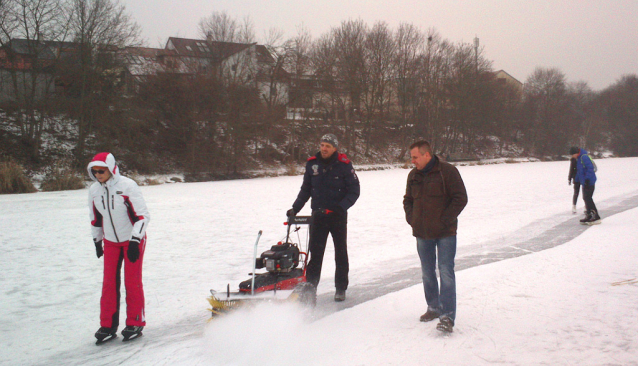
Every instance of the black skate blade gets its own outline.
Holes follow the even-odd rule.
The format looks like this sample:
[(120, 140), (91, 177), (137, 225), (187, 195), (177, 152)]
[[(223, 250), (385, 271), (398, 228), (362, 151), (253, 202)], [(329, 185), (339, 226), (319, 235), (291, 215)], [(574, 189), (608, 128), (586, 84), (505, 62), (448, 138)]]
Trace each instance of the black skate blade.
[(97, 345), (101, 345), (108, 342), (114, 340), (116, 337), (117, 339), (117, 334), (113, 334), (112, 336), (108, 336), (105, 338), (100, 340), (100, 339), (97, 340), (95, 344)]
[(143, 334), (141, 331), (140, 333), (136, 333), (129, 336), (123, 338), (122, 342), (128, 342), (139, 338), (143, 336)]

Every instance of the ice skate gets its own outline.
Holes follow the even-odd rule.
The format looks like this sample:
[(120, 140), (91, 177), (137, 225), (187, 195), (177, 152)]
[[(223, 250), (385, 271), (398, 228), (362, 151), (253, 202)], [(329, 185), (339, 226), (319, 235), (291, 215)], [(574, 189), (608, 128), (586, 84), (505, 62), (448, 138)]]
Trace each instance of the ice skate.
[(95, 337), (97, 340), (95, 345), (99, 345), (114, 339), (117, 337), (117, 327), (113, 328), (104, 327), (100, 327), (96, 333), (95, 332)]
[(595, 210), (592, 210), (590, 217), (590, 219), (585, 223), (588, 225), (597, 225), (602, 223), (602, 220), (598, 214)]
[(123, 342), (129, 341), (140, 337), (143, 335), (142, 331), (144, 327), (142, 326), (126, 326), (122, 332), (122, 336), (124, 337)]

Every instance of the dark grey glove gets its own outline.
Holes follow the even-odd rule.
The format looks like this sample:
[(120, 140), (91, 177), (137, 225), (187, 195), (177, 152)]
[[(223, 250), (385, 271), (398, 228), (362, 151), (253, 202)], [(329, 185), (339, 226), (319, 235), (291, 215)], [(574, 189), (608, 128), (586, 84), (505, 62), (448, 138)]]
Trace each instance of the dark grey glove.
[(102, 245), (102, 240), (96, 241), (95, 239), (94, 241), (96, 252), (97, 258), (98, 258), (102, 257), (104, 253)]
[(139, 245), (140, 243), (140, 239), (134, 237), (129, 240), (127, 254), (127, 256), (130, 262), (132, 263), (136, 262), (140, 255)]
[(293, 209), (292, 208), (290, 209), (286, 212), (286, 216), (288, 217), (292, 217), (296, 216), (296, 214), (297, 212)]

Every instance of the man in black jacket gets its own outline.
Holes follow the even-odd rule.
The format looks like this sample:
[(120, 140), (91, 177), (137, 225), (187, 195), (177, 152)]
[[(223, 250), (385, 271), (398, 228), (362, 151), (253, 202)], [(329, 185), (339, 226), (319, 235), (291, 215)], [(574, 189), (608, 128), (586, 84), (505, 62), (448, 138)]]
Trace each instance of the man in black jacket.
[(335, 301), (345, 301), (348, 282), (349, 263), (347, 252), (347, 211), (358, 199), (360, 192), (359, 181), (351, 163), (346, 155), (337, 152), (338, 140), (334, 134), (326, 134), (321, 139), (319, 152), (307, 160), (303, 183), (297, 198), (292, 207), (287, 213), (288, 217), (296, 215), (310, 198), (313, 220), (311, 229), (309, 246), (310, 258), (306, 272), (307, 282), (311, 283), (316, 288), (320, 280), (321, 270), (328, 234), (332, 235), (335, 248), (335, 261), (336, 265), (335, 278)]

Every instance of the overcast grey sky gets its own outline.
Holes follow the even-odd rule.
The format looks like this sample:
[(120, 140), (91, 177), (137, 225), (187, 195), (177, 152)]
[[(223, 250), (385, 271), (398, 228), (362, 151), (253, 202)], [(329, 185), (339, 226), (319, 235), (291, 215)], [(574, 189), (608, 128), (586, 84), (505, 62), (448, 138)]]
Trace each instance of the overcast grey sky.
[(287, 37), (294, 37), (298, 26), (303, 24), (315, 39), (347, 19), (362, 19), (370, 26), (379, 21), (384, 21), (394, 30), (402, 22), (411, 23), (425, 31), (430, 28), (436, 29), (442, 37), (454, 42), (472, 42), (477, 35), (487, 58), (493, 61), (494, 70), (503, 69), (522, 82), (538, 67), (556, 67), (566, 74), (568, 81), (585, 81), (595, 90), (600, 90), (612, 84), (625, 74), (638, 74), (638, 0), (409, 0), (163, 0), (119, 0), (143, 30), (143, 36), (150, 47), (163, 47), (169, 37), (197, 38), (200, 19), (217, 11), (225, 11), (239, 21), (248, 15), (255, 26), (255, 32), (260, 41), (270, 28), (280, 28)]

